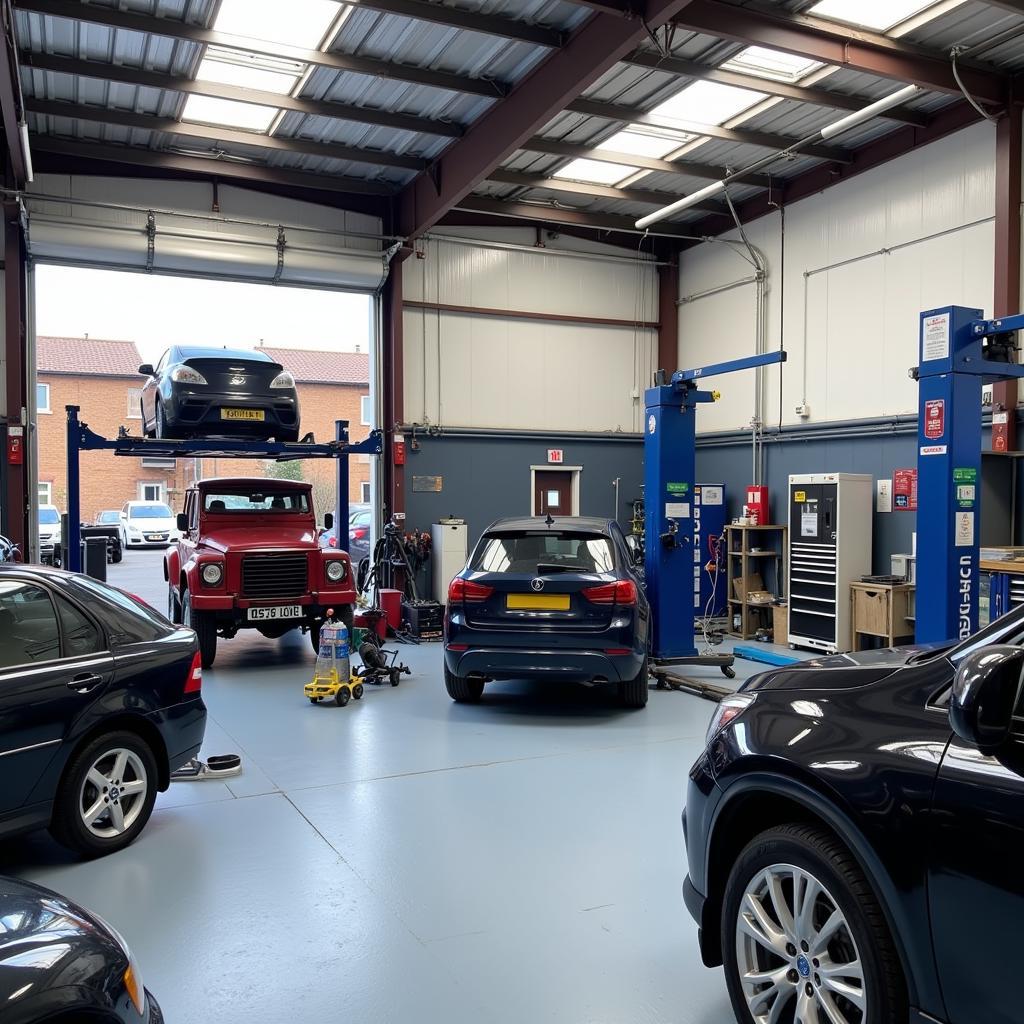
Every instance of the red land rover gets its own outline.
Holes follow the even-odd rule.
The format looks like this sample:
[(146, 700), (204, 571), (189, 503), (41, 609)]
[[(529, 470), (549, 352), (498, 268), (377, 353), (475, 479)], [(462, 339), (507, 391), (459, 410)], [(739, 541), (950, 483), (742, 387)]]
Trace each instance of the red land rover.
[(239, 629), (254, 628), (274, 639), (297, 627), (309, 632), (314, 649), (318, 648), (320, 627), (328, 607), (351, 628), (356, 595), (349, 556), (343, 551), (320, 548), (309, 483), (269, 479), (236, 478), (203, 480), (186, 492), (184, 511), (177, 518), (182, 539), (165, 553), (164, 570), (169, 587), (168, 618), (192, 627), (198, 635), (203, 667), (208, 669), (214, 661), (218, 636), (233, 637)]

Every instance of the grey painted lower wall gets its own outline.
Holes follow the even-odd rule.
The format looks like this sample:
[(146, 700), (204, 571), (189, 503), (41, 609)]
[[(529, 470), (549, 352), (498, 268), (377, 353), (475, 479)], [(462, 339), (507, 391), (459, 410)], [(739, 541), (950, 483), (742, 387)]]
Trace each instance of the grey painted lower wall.
[[(580, 513), (586, 515), (612, 516), (615, 504), (614, 479), (620, 478), (619, 521), (628, 524), (630, 499), (641, 495), (643, 446), (639, 437), (578, 439), (560, 437), (468, 436), (453, 433), (417, 438), (420, 450), (409, 453), (406, 468), (407, 529), (426, 529), (441, 516), (456, 515), (468, 521), (470, 546), (493, 519), (531, 513), (531, 465), (545, 465), (548, 447), (563, 448), (565, 465), (580, 466)], [(896, 469), (916, 466), (916, 425), (900, 424), (871, 437), (819, 437), (797, 434), (765, 442), (765, 482), (769, 488), (773, 517), (778, 521), (784, 514), (789, 473), (852, 472), (890, 478)], [(750, 445), (713, 439), (700, 440), (697, 453), (698, 482), (726, 484), (730, 516), (738, 516), (751, 475)], [(1013, 461), (994, 455), (983, 460), (982, 543), (1014, 544), (1011, 527), (1015, 511)], [(917, 517), (914, 512), (895, 512), (873, 515), (873, 564), (876, 574), (890, 571), (890, 554), (910, 551)], [(441, 492), (413, 491), (412, 476), (441, 476)]]

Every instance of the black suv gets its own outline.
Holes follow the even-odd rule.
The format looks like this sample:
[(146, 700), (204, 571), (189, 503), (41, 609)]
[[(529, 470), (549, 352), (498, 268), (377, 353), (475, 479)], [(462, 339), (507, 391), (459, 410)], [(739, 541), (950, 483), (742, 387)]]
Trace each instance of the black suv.
[(683, 823), (690, 863), (684, 898), (699, 925), (702, 958), (707, 966), (723, 965), (736, 1018), (744, 1024), (1018, 1024), (1024, 1017), (1015, 960), (1024, 938), (1024, 712), (1020, 695), (1024, 652), (1024, 610), (1020, 608), (957, 646), (892, 650), (836, 656), (758, 675), (720, 703), (709, 727), (707, 748), (692, 768)]

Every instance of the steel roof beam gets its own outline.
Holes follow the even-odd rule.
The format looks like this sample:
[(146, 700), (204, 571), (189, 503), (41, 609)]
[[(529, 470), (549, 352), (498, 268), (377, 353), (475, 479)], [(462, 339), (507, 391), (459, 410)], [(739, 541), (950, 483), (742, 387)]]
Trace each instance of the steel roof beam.
[(397, 233), (408, 239), (421, 235), (510, 155), (641, 42), (652, 31), (667, 23), (693, 0), (645, 0), (642, 15), (630, 21), (611, 14), (595, 13), (559, 48), (519, 83), (506, 100), (495, 105), (469, 127), (464, 137), (444, 152), (425, 174), (420, 175), (399, 194), (397, 208)]
[(160, 89), (275, 107), (312, 116), (319, 116), (449, 138), (460, 138), (464, 128), (454, 123), (324, 100), (292, 96), (135, 68), (23, 50), (20, 55), (22, 67), (144, 87)]
[(386, 13), (460, 29), (534, 44), (551, 48), (559, 48), (564, 41), (565, 35), (559, 30), (497, 15), (481, 13), (427, 0), (349, 0), (355, 8), (367, 8)]
[[(640, 49), (624, 59), (624, 63), (649, 69), (757, 91), (770, 95), (840, 110), (857, 111), (873, 101), (861, 96), (839, 93), (820, 88), (781, 82), (753, 75), (705, 65)], [(882, 116), (904, 123), (923, 126), (927, 120), (922, 114), (911, 111), (896, 109)]]
[[(541, 189), (575, 195), (633, 202), (662, 207), (680, 198), (678, 194), (635, 188), (623, 188), (527, 174), (498, 168), (487, 175), (487, 181), (531, 189)], [(704, 202), (690, 208), (707, 212), (712, 215), (723, 215), (724, 208), (714, 203)]]
[(420, 171), (426, 167), (426, 161), (420, 158), (305, 139), (273, 136), (227, 128), (182, 122), (175, 119), (93, 106), (29, 98), (25, 101), (27, 110), (38, 115), (66, 118), (140, 129), (188, 137), (211, 142), (245, 146), (279, 152), (318, 156), (378, 166)]
[(0, 5), (0, 101), (0, 115), (3, 121), (3, 133), (15, 185), (19, 187), (27, 182), (31, 157), (25, 150), (20, 124), (25, 112), (19, 109), (20, 84), (18, 76), (15, 35), (13, 17), (9, 0), (4, 0)]
[(16, 7), (25, 11), (139, 33), (156, 35), (199, 44), (280, 57), (324, 68), (405, 82), (456, 92), (495, 98), (506, 95), (511, 87), (505, 83), (347, 54), (306, 49), (231, 35), (169, 18), (158, 18), (143, 14), (69, 0), (15, 0)]
[[(927, 52), (896, 39), (805, 15), (788, 15), (709, 0), (693, 0), (674, 21), (682, 28), (737, 42), (768, 47), (844, 68), (916, 85), (928, 90), (961, 96), (961, 91), (954, 78), (951, 61), (944, 56)], [(965, 86), (977, 100), (996, 106), (1006, 105), (1009, 83), (1005, 76), (962, 63), (959, 70)]]
[[(565, 109), (572, 112), (624, 123), (631, 123), (678, 132), (685, 131), (697, 135), (775, 150), (784, 150), (798, 140), (794, 137), (742, 128), (732, 129), (683, 121), (658, 115), (627, 106), (584, 98), (580, 98), (567, 104)], [(808, 145), (801, 150), (803, 154), (837, 162), (849, 162), (849, 151), (839, 147), (823, 145)]]
[[(718, 180), (730, 173), (728, 168), (708, 164), (643, 157), (632, 154), (540, 137), (534, 137), (523, 144), (522, 149), (526, 151), (573, 158), (594, 160), (663, 173)], [(766, 175), (754, 174), (743, 180), (764, 187), (770, 187), (771, 179)]]

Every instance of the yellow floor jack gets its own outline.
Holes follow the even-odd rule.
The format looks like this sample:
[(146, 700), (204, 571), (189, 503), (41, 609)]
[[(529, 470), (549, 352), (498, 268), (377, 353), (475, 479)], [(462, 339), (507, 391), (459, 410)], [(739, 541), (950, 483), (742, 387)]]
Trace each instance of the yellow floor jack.
[(304, 693), (313, 705), (332, 698), (339, 707), (345, 707), (352, 698), (360, 700), (364, 692), (362, 682), (351, 670), (349, 634), (345, 624), (333, 621), (330, 610), (327, 618), (321, 627), (319, 639), (318, 653), (313, 680), (304, 686)]

